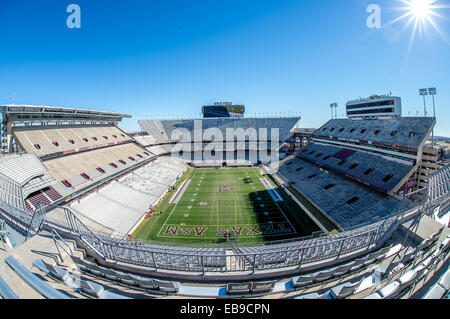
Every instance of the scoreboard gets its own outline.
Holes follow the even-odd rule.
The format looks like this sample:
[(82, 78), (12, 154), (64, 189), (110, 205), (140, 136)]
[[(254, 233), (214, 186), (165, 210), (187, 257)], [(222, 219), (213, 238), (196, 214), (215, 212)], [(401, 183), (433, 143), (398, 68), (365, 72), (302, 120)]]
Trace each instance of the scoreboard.
[(208, 106), (203, 106), (202, 110), (203, 118), (221, 118), (240, 117), (244, 117), (245, 111), (245, 106), (241, 105), (234, 105), (230, 102), (215, 102), (214, 105)]

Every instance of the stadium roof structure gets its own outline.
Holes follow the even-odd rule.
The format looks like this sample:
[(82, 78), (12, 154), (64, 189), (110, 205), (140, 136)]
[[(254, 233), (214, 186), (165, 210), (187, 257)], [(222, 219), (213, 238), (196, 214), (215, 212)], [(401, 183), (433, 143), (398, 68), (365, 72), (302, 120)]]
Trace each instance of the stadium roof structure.
[(110, 112), (89, 110), (76, 108), (71, 108), (47, 106), (19, 105), (12, 104), (7, 105), (0, 105), (0, 109), (3, 117), (3, 122), (16, 123), (30, 123), (53, 122), (91, 122), (95, 121), (102, 122), (119, 122), (124, 118), (131, 118), (131, 115)]

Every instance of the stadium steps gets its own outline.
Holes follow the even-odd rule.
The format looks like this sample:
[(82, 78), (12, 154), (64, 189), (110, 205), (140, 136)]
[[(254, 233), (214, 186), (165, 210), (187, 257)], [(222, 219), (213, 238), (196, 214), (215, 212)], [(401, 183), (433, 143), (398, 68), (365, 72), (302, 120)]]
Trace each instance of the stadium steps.
[(245, 265), (242, 265), (242, 258), (237, 256), (233, 256), (236, 254), (235, 253), (232, 249), (227, 249), (226, 252), (226, 256), (232, 256), (227, 258), (226, 259), (226, 266), (227, 270), (237, 270), (244, 271), (245, 269)]
[(417, 242), (413, 240), (412, 236), (408, 236), (408, 234), (402, 229), (398, 229), (393, 233), (391, 238), (400, 244), (405, 245), (412, 247), (416, 247), (418, 244)]

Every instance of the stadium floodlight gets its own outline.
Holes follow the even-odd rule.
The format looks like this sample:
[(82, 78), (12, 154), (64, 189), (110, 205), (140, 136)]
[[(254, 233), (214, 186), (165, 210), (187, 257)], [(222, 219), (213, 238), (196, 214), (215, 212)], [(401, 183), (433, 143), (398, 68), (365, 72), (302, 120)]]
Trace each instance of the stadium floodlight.
[(437, 95), (437, 89), (435, 88), (429, 88), (428, 90), (428, 94), (432, 96), (433, 104), (433, 114), (434, 118), (436, 116), (435, 111), (435, 103), (434, 96)]
[(337, 109), (338, 105), (337, 103), (334, 103), (330, 104), (330, 105), (332, 117), (333, 119), (333, 108), (335, 108), (336, 112), (335, 110), (336, 115), (335, 113), (335, 118), (337, 118)]
[(419, 95), (422, 96), (423, 96), (424, 104), (424, 115), (426, 118), (427, 114), (426, 107), (426, 103), (425, 96), (428, 95), (428, 91), (425, 87), (424, 89), (419, 89)]
[[(432, 96), (433, 106), (433, 117), (436, 118), (435, 107), (435, 95), (437, 95), (437, 89), (435, 88), (429, 88), (428, 90), (428, 94)], [(435, 146), (434, 132), (434, 128), (433, 126), (432, 139), (432, 145)]]

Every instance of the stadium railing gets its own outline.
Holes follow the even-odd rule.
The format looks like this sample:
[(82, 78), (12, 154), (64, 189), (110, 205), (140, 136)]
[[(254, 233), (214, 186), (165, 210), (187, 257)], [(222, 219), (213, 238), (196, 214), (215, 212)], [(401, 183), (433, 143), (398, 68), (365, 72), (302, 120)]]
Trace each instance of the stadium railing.
[[(367, 225), (363, 225), (336, 235), (321, 237), (278, 245), (260, 246), (260, 250), (244, 252), (235, 251), (233, 255), (227, 255), (223, 252), (185, 251), (179, 248), (170, 250), (165, 246), (148, 245), (124, 240), (112, 239), (91, 229), (82, 222), (70, 209), (53, 205), (40, 204), (34, 213), (23, 211), (0, 202), (2, 212), (7, 211), (8, 215), (32, 235), (37, 233), (41, 229), (54, 229), (59, 233), (74, 239), (83, 245), (93, 254), (106, 263), (120, 263), (132, 266), (142, 266), (155, 270), (159, 269), (201, 273), (248, 273), (263, 272), (274, 269), (296, 269), (300, 271), (314, 264), (326, 263), (330, 261), (337, 263), (350, 255), (355, 256), (365, 254), (381, 246), (402, 221), (418, 214), (426, 213), (430, 208), (430, 203), (428, 199), (413, 208), (395, 213), (389, 217)], [(448, 194), (439, 200), (441, 204), (448, 201)], [(52, 210), (51, 218), (45, 214)]]
[(393, 230), (396, 226), (400, 216), (398, 215), (363, 228), (343, 233), (330, 237), (323, 237), (307, 241), (301, 241), (299, 246), (276, 247), (276, 251), (270, 250), (251, 253), (234, 254), (229, 256), (222, 254), (208, 254), (200, 252), (177, 250), (169, 251), (144, 244), (139, 245), (125, 241), (121, 242), (117, 240), (112, 241), (92, 231), (79, 220), (72, 211), (67, 208), (59, 208), (60, 214), (59, 218), (45, 218), (43, 225), (50, 228), (57, 228), (58, 232), (77, 237), (93, 252), (106, 261), (120, 262), (135, 265), (149, 267), (156, 270), (160, 269), (199, 272), (251, 272), (290, 267), (294, 266), (300, 268), (313, 263), (331, 259), (339, 260), (341, 256), (358, 251), (366, 252), (381, 244), (385, 239), (385, 235)]

